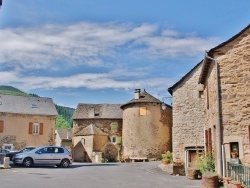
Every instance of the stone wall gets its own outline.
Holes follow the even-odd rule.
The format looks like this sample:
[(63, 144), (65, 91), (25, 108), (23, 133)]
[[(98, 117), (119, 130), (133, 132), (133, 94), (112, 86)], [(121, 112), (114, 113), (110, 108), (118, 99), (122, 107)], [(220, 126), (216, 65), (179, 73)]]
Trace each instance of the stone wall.
[[(140, 157), (155, 158), (161, 158), (161, 155), (164, 151), (171, 150), (171, 140), (172, 112), (172, 108), (168, 107), (165, 111), (161, 110), (161, 105), (154, 103), (137, 103), (139, 104), (130, 105), (125, 108), (123, 112), (123, 133), (122, 137), (123, 153), (124, 156), (135, 157), (142, 158)], [(146, 115), (139, 115), (139, 107), (146, 107)]]
[(185, 162), (185, 148), (188, 147), (204, 146), (204, 122), (205, 124), (204, 117), (204, 100), (203, 85), (198, 85), (198, 81), (201, 71), (202, 63), (190, 72), (185, 79), (174, 88), (173, 93), (173, 126), (172, 131), (173, 131), (172, 135), (173, 145), (173, 154), (174, 158), (179, 158)]
[[(221, 108), (223, 132), (223, 143), (238, 142), (239, 144), (239, 157), (242, 162), (250, 162), (249, 138), (249, 134), (250, 104), (250, 29), (247, 31), (239, 36), (234, 40), (225, 46), (221, 48), (219, 52), (214, 54), (214, 57), (218, 59), (219, 68)], [(214, 116), (215, 110), (211, 110), (207, 112), (207, 121), (209, 126), (211, 126), (215, 123), (211, 121), (211, 117)], [(210, 74), (208, 81), (209, 85), (208, 86), (209, 94), (211, 92), (215, 78), (213, 74)], [(225, 155), (228, 162), (230, 159), (230, 151), (229, 144), (225, 144)], [(211, 103), (215, 103), (217, 99), (210, 99)], [(209, 95), (214, 96), (214, 93)], [(220, 54), (223, 52), (223, 55)]]

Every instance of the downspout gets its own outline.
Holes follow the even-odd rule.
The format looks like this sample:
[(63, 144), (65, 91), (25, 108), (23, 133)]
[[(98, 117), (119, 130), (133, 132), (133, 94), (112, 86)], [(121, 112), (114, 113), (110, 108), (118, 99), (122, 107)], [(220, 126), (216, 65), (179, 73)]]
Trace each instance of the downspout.
[(216, 106), (217, 110), (217, 117), (218, 133), (219, 144), (218, 151), (218, 155), (220, 160), (219, 161), (219, 165), (220, 169), (218, 173), (223, 176), (224, 176), (224, 173), (222, 172), (226, 171), (223, 169), (223, 164), (224, 164), (222, 156), (222, 145), (223, 147), (222, 140), (222, 136), (220, 116), (220, 109), (219, 86), (219, 78), (218, 73), (219, 75), (218, 68), (218, 64), (217, 59), (210, 57), (208, 55), (206, 50), (205, 55), (206, 58), (211, 60), (214, 61), (215, 65), (216, 81), (216, 94), (217, 102)]

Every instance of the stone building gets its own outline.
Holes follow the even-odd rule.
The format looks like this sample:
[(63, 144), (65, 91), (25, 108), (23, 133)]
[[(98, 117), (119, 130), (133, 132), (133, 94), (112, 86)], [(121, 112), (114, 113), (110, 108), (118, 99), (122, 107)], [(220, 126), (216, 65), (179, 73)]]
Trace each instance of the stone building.
[(205, 121), (204, 114), (205, 112), (204, 105), (203, 86), (197, 84), (198, 82), (202, 67), (202, 62), (200, 62), (178, 82), (168, 89), (169, 93), (173, 96), (173, 105), (172, 109), (173, 117), (172, 138), (173, 146), (173, 154), (175, 158), (178, 158), (185, 162), (186, 168), (194, 165), (197, 150), (204, 150), (204, 125)]
[[(232, 152), (236, 152), (238, 154), (238, 158), (234, 161), (242, 163), (249, 163), (250, 155), (250, 126), (249, 124), (250, 114), (250, 44), (250, 24), (245, 29), (225, 42), (206, 52), (198, 80), (197, 79), (195, 74), (190, 79), (197, 80), (197, 85), (196, 88), (198, 88), (202, 85), (204, 90), (199, 89), (199, 97), (196, 99), (205, 102), (200, 105), (200, 110), (194, 108), (195, 102), (192, 97), (190, 100), (178, 99), (184, 97), (178, 94), (182, 86), (174, 87), (170, 88), (170, 91), (173, 95), (173, 103), (174, 119), (173, 124), (174, 130), (178, 125), (177, 118), (183, 116), (182, 110), (179, 114), (177, 112), (179, 101), (183, 100), (182, 107), (188, 108), (195, 113), (198, 119), (200, 114), (201, 124), (204, 120), (204, 132), (203, 136), (204, 140), (204, 146), (207, 151), (213, 152), (215, 159), (217, 172), (221, 175), (225, 175), (225, 166), (227, 161), (232, 161)], [(183, 151), (179, 151), (178, 147), (174, 149), (174, 155), (182, 155)], [(188, 121), (183, 128), (192, 127), (193, 123), (192, 121)], [(182, 131), (182, 137), (190, 138), (190, 132), (186, 133)], [(179, 144), (174, 144), (175, 148)], [(179, 131), (183, 130), (180, 126)]]
[(0, 96), (0, 147), (5, 148), (17, 150), (21, 149), (27, 146), (31, 146), (54, 145), (55, 119), (58, 114), (52, 99), (50, 98), (27, 96), (1, 95)]
[(132, 159), (138, 159), (161, 158), (161, 155), (164, 151), (171, 150), (171, 142), (172, 114), (172, 109), (170, 105), (164, 110), (161, 109), (162, 102), (149, 94), (146, 91), (140, 92), (140, 89), (136, 89), (134, 99), (123, 105), (121, 107), (123, 110), (123, 124), (122, 137), (123, 155)]
[(75, 161), (99, 162), (99, 160), (102, 155), (102, 151), (106, 144), (110, 143), (117, 148), (117, 156), (119, 156), (119, 152), (121, 148), (122, 126), (122, 115), (121, 104), (89, 104), (79, 103), (72, 117), (73, 121), (73, 136), (72, 140), (73, 146), (73, 157)]
[(203, 68), (200, 76), (199, 83), (204, 85), (205, 107), (205, 122), (206, 130), (211, 130), (212, 150), (214, 151), (216, 158), (216, 164), (217, 170), (220, 174), (224, 173), (225, 161), (230, 161), (232, 157), (231, 153), (237, 151), (239, 162), (246, 163), (250, 163), (250, 127), (249, 123), (250, 117), (250, 24), (245, 29), (225, 42), (217, 46), (206, 53), (203, 64)]
[(56, 129), (55, 132), (55, 146), (62, 146), (66, 148), (70, 151), (72, 150), (72, 130), (70, 129)]

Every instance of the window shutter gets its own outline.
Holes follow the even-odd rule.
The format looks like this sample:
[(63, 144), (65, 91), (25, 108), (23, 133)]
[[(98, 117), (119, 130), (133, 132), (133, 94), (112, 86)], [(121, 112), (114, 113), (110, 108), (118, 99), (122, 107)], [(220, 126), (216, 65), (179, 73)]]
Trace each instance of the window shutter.
[(0, 133), (3, 133), (3, 129), (4, 123), (3, 121), (0, 121)]
[(39, 128), (39, 134), (42, 135), (43, 133), (43, 123), (40, 123)]
[(31, 122), (29, 122), (29, 134), (32, 134), (33, 127), (33, 123)]

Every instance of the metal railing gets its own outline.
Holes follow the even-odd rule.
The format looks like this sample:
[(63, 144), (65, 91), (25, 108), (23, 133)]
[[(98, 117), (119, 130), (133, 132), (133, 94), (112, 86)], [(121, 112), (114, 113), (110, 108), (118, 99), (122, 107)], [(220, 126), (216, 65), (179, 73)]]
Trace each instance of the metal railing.
[(232, 179), (232, 180), (240, 182), (245, 186), (248, 188), (250, 188), (250, 166), (246, 166), (241, 164), (232, 163), (228, 162), (227, 165), (227, 177), (233, 178)]

